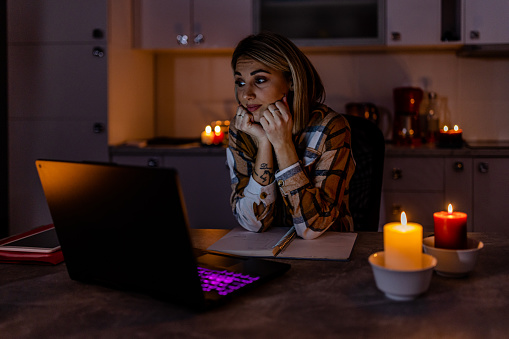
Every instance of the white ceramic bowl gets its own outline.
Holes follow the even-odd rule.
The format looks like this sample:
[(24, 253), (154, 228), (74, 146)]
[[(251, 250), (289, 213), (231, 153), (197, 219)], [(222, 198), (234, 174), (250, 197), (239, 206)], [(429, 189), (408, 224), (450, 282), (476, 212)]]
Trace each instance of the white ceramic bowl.
[(428, 290), (434, 267), (436, 266), (437, 260), (431, 255), (423, 253), (422, 260), (422, 269), (418, 270), (397, 270), (386, 268), (385, 266), (384, 251), (372, 254), (368, 259), (372, 267), (377, 287), (390, 299), (401, 301), (405, 301), (414, 299)]
[(482, 242), (468, 237), (467, 249), (457, 250), (437, 248), (434, 247), (435, 237), (431, 236), (423, 239), (423, 246), (424, 252), (433, 256), (437, 259), (437, 266), (434, 268), (439, 275), (450, 277), (463, 277), (473, 270), (477, 261), (480, 250), (484, 247)]

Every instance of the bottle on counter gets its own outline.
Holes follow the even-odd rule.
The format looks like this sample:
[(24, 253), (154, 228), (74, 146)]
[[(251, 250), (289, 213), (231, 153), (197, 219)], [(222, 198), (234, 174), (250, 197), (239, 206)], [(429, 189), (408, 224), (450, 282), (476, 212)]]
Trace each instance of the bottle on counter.
[(428, 143), (434, 143), (438, 140), (439, 126), (439, 116), (437, 96), (436, 92), (428, 92), (428, 104), (425, 111), (426, 117), (426, 126), (427, 124), (426, 133), (426, 139)]

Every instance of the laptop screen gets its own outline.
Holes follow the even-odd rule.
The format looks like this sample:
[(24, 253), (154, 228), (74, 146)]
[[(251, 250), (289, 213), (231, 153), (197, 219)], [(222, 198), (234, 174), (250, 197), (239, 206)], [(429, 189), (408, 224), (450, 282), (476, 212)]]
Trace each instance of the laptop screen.
[(82, 281), (98, 282), (119, 288), (140, 289), (167, 299), (185, 298), (187, 302), (193, 302), (191, 295), (200, 303), (202, 295), (190, 292), (201, 289), (189, 234), (186, 210), (176, 171), (171, 169), (68, 162), (44, 160), (38, 160), (36, 164), (70, 277)]

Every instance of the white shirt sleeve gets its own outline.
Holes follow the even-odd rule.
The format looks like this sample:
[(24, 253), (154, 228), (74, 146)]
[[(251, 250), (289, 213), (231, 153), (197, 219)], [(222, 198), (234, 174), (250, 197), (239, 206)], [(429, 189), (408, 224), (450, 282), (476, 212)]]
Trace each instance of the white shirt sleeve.
[[(254, 210), (254, 206), (262, 204), (267, 208), (270, 205), (275, 203), (277, 192), (276, 182), (274, 181), (268, 185), (265, 186), (261, 185), (251, 176), (249, 179), (248, 185), (244, 188), (243, 197), (237, 200), (234, 211), (234, 215), (241, 226), (250, 231), (257, 232), (261, 229), (263, 225), (261, 221), (266, 214), (257, 217)], [(234, 159), (230, 149), (227, 149), (227, 159), (232, 182), (238, 181), (234, 168)]]

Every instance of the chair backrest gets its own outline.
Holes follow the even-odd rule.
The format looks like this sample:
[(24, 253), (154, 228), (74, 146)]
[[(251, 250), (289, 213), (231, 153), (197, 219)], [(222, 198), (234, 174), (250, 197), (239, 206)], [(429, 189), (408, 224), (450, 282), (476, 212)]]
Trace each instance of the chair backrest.
[(352, 153), (356, 163), (356, 169), (354, 174), (351, 179), (349, 186), (349, 204), (354, 222), (354, 227), (355, 231), (378, 231), (381, 200), (381, 196), (383, 173), (385, 150), (385, 141), (382, 131), (372, 122), (362, 117), (350, 115), (344, 115), (351, 127), (351, 143)]

